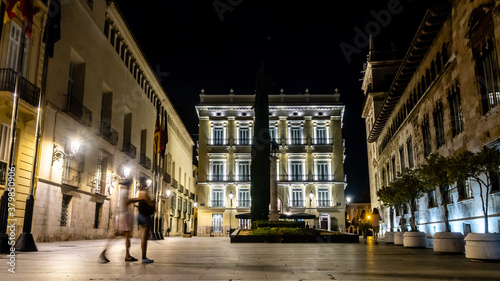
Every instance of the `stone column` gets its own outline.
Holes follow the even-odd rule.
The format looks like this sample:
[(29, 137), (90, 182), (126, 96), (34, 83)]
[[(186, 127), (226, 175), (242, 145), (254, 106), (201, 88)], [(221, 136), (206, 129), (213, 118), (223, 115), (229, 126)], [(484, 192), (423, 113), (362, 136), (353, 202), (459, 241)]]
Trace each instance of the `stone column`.
[(270, 176), (271, 174), (270, 181), (270, 195), (271, 207), (271, 211), (269, 215), (269, 221), (278, 221), (280, 216), (278, 212), (277, 205), (277, 198), (278, 194), (277, 185), (277, 161), (278, 157), (276, 156), (271, 156), (270, 159)]

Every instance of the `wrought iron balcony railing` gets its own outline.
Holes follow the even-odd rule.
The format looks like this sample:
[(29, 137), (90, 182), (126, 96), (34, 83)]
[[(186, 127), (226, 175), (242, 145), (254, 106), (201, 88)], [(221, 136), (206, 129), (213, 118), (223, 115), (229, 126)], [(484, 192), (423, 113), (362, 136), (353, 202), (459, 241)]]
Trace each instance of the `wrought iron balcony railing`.
[(184, 187), (181, 183), (181, 185), (179, 185), (179, 192), (182, 193), (184, 192)]
[(322, 174), (316, 174), (302, 175), (298, 174), (294, 175), (290, 175), (279, 175), (278, 177), (278, 181), (281, 182), (330, 182), (334, 181), (334, 179), (332, 175)]
[(232, 176), (234, 179), (234, 181), (239, 182), (250, 182), (251, 180), (251, 176), (249, 175), (238, 175), (236, 176)]
[[(31, 105), (37, 108), (39, 100), (40, 89), (26, 79), (21, 76), (19, 83), (19, 97)], [(16, 73), (13, 69), (3, 68), (0, 71), (0, 91), (8, 91), (14, 93), (15, 89), (16, 79)]]
[(229, 140), (227, 139), (207, 139), (207, 145), (210, 146), (228, 146), (229, 144)]
[(149, 170), (150, 168), (151, 170), (151, 159), (146, 156), (145, 154), (141, 153), (140, 156), (140, 165), (141, 165), (145, 168)]
[(93, 126), (92, 125), (92, 113), (89, 109), (84, 106), (82, 102), (79, 101), (74, 97), (68, 94), (67, 99), (67, 106), (65, 110), (68, 114), (74, 118), (83, 125), (89, 127)]
[(303, 200), (293, 200), (290, 202), (292, 207), (296, 207), (300, 208), (305, 207), (305, 201)]
[(250, 207), (251, 205), (251, 200), (238, 200), (237, 205), (237, 206), (241, 208)]
[(333, 145), (334, 138), (312, 138), (310, 143), (313, 145)]
[(109, 142), (114, 145), (117, 145), (118, 143), (118, 132), (112, 128), (111, 127), (107, 122), (102, 122), (101, 120), (101, 136)]
[(171, 181), (171, 175), (168, 173), (164, 171), (163, 174), (163, 181), (167, 183), (170, 183)]
[(172, 179), (172, 185), (174, 188), (178, 188), (179, 186), (178, 181), (174, 179)]
[(127, 140), (123, 140), (123, 152), (133, 159), (135, 159), (136, 158), (137, 150), (135, 146), (129, 141)]
[(331, 207), (332, 201), (330, 200), (317, 200), (317, 207)]
[(224, 201), (222, 200), (212, 200), (211, 203), (211, 207), (224, 207)]

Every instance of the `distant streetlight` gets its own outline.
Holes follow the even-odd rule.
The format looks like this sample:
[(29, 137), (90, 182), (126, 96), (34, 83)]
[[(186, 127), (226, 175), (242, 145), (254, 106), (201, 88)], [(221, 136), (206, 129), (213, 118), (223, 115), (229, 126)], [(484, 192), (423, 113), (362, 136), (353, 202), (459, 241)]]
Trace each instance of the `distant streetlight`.
[(73, 141), (70, 145), (70, 153), (68, 154), (61, 150), (60, 149), (56, 144), (54, 144), (53, 149), (53, 153), (52, 164), (56, 161), (60, 159), (64, 159), (68, 158), (71, 159), (75, 157), (78, 153), (80, 146), (80, 142), (78, 141)]
[(131, 169), (129, 167), (125, 167), (123, 171), (124, 177), (127, 178), (130, 176)]
[[(231, 203), (231, 207), (232, 207), (232, 203), (233, 195), (232, 190), (229, 194), (229, 198)], [(232, 213), (232, 209), (230, 209), (230, 225), (229, 232), (230, 234), (231, 226), (231, 221)]]
[(167, 197), (170, 197), (171, 193), (171, 190), (167, 190), (166, 193)]
[(193, 204), (194, 208), (197, 208), (197, 202), (194, 202)]
[(230, 204), (231, 202), (231, 206), (232, 208), (232, 203), (233, 195), (232, 190), (229, 194)]
[(347, 197), (346, 200), (348, 204), (351, 202), (351, 198), (349, 197)]
[(150, 187), (152, 183), (152, 180), (151, 179), (147, 179), (146, 183), (148, 188), (149, 187)]

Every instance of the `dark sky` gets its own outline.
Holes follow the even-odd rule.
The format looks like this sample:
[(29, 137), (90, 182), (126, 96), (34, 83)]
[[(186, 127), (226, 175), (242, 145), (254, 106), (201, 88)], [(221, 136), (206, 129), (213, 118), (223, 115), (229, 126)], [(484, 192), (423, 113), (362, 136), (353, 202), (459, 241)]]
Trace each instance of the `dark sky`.
[[(309, 88), (311, 93), (333, 93), (337, 87), (341, 95), (341, 101), (346, 107), (344, 121), (343, 136), (346, 140), (346, 153), (345, 172), (349, 178), (345, 196), (351, 196), (354, 202), (369, 202), (368, 173), (364, 122), (360, 115), (364, 97), (361, 88), (362, 69), (369, 48), (354, 42), (357, 27), (364, 32), (367, 26), (372, 28), (376, 49), (388, 49), (392, 42), (403, 54), (407, 49), (429, 5), (435, 1), (388, 0), (380, 1), (273, 1), (269, 0), (163, 1), (143, 1), (117, 0), (118, 5), (153, 69), (169, 75), (162, 77), (162, 84), (190, 133), (197, 134), (198, 122), (194, 106), (198, 104), (200, 90), (204, 88), (207, 94), (226, 93), (233, 88), (237, 94), (254, 93), (256, 72), (264, 59), (268, 67), (268, 78), (271, 84), (271, 93), (277, 94), (282, 87), (286, 93), (297, 93)], [(357, 48), (359, 53), (351, 54), (349, 63), (339, 46), (343, 42)], [(382, 22), (377, 22), (373, 14), (388, 15), (388, 10), (395, 12), (388, 17), (381, 16)]]

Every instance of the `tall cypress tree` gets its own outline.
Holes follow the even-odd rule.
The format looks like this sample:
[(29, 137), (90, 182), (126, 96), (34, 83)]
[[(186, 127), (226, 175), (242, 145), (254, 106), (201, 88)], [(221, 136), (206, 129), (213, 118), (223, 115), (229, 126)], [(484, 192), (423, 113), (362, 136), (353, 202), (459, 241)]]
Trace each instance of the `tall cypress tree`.
[(255, 119), (254, 130), (254, 134), (251, 153), (252, 157), (251, 168), (251, 217), (252, 221), (261, 220), (268, 220), (270, 200), (270, 146), (269, 123), (269, 92), (267, 83), (264, 72), (263, 64), (257, 74), (256, 81), (256, 92), (254, 108)]

